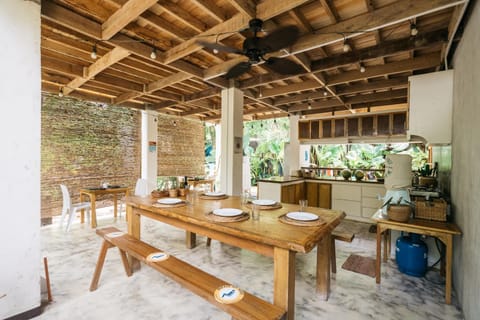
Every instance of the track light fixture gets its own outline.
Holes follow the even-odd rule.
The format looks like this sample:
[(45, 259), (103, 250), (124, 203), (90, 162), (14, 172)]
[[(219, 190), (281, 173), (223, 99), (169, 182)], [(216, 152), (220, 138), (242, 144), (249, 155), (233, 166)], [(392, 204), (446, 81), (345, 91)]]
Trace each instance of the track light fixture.
[(363, 73), (367, 70), (366, 69), (365, 66), (361, 63), (360, 64), (360, 72)]
[(351, 47), (347, 42), (346, 38), (344, 35), (343, 50), (346, 53), (350, 51), (351, 51)]
[(151, 55), (150, 53), (150, 57), (151, 59), (155, 59), (157, 58), (156, 49), (154, 46), (152, 49)]
[(95, 43), (94, 46), (93, 45), (92, 50), (90, 56), (93, 59), (97, 59), (97, 48)]
[(418, 30), (416, 25), (415, 23), (411, 23), (410, 26), (410, 32), (411, 36), (416, 36), (418, 34)]

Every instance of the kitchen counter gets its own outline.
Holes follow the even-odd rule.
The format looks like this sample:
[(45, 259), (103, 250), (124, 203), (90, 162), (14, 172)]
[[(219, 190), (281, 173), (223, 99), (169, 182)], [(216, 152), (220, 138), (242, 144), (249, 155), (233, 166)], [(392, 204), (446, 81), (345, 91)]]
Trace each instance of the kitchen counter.
[(311, 177), (307, 177), (285, 176), (276, 176), (272, 177), (258, 180), (259, 182), (282, 183), (287, 183), (299, 181), (325, 181), (332, 182), (355, 183), (361, 183), (374, 184), (383, 185), (384, 181), (370, 180), (358, 180), (352, 179), (346, 180), (342, 177), (321, 176)]

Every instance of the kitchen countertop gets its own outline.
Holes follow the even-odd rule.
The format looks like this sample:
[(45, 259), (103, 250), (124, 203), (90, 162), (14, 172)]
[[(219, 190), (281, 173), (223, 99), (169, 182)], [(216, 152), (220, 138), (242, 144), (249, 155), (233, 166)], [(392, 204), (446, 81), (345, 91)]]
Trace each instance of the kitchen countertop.
[(383, 181), (381, 182), (374, 180), (362, 180), (356, 181), (358, 180), (352, 179), (346, 180), (341, 177), (332, 177), (328, 176), (318, 177), (319, 176), (313, 177), (306, 177), (286, 176), (276, 176), (272, 177), (258, 180), (260, 182), (281, 183), (285, 183), (299, 181), (311, 180), (326, 181), (334, 182), (355, 183), (359, 183), (376, 184), (383, 185)]

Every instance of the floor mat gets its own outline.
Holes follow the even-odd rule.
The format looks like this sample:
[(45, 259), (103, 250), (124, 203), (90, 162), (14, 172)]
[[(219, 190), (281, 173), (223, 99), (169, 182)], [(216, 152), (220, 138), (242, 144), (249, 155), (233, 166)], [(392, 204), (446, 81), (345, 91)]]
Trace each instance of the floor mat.
[(342, 268), (347, 270), (366, 275), (371, 277), (375, 277), (375, 259), (369, 257), (365, 257), (354, 254), (351, 254), (347, 259), (342, 266)]

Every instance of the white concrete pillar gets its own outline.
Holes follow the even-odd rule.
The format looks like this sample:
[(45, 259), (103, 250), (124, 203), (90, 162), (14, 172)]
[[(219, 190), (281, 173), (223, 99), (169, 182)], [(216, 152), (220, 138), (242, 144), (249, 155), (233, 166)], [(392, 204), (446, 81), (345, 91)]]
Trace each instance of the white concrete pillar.
[(142, 139), (141, 146), (141, 178), (148, 180), (148, 193), (157, 188), (158, 159), (158, 149), (157, 145), (158, 133), (158, 112), (150, 110), (146, 111), (142, 111), (142, 126), (141, 135)]
[(289, 143), (285, 144), (284, 153), (284, 176), (289, 176), (292, 170), (296, 170), (300, 169), (300, 164), (299, 160), (300, 152), (300, 146), (298, 138), (298, 121), (299, 117), (292, 115), (289, 118), (289, 124), (290, 128), (289, 137)]
[(40, 313), (40, 277), (41, 271), (40, 236), (40, 156), (41, 134), (40, 17), (40, 3), (35, 1), (1, 0), (0, 5), (0, 38), (3, 44), (0, 53), (0, 68), (3, 76), (0, 81), (0, 95), (2, 103), (2, 115), (0, 119), (0, 130), (2, 155), (0, 159), (0, 203), (2, 204), (0, 234), (0, 320), (29, 311)]
[(220, 189), (230, 195), (240, 195), (242, 192), (242, 182), (243, 172), (242, 168), (243, 162), (243, 92), (235, 87), (222, 90), (221, 97), (222, 99), (221, 138), (220, 171)]

